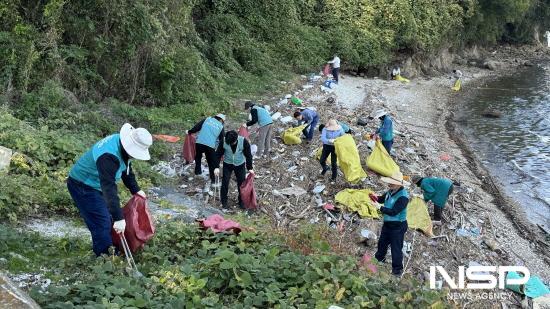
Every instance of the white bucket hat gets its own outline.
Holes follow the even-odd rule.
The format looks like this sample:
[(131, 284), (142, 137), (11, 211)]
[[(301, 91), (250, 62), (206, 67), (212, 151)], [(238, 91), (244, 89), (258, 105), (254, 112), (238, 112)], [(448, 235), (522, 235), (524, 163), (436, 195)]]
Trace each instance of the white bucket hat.
[(411, 184), (403, 179), (403, 174), (400, 172), (396, 172), (396, 173), (391, 176), (392, 177), (381, 177), (380, 180), (386, 183), (391, 184), (403, 186), (407, 187)]
[(152, 135), (144, 128), (139, 128), (135, 129), (131, 124), (125, 123), (122, 127), (120, 131), (120, 137), (122, 145), (129, 156), (136, 159), (145, 161), (150, 159), (149, 147), (152, 145), (153, 141)]
[(387, 111), (386, 111), (382, 109), (383, 110), (379, 110), (374, 113), (372, 117), (374, 118), (378, 118), (388, 114)]
[(223, 120), (224, 122), (226, 120), (226, 116), (225, 115), (220, 113), (221, 114), (218, 114), (215, 116)]

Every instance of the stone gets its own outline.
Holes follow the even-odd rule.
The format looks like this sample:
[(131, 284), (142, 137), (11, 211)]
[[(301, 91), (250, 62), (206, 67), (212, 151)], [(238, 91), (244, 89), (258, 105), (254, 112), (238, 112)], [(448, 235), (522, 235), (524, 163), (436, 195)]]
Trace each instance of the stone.
[(33, 299), (15, 285), (6, 275), (0, 274), (0, 308), (27, 309), (39, 309), (40, 307), (35, 303)]
[(491, 60), (487, 60), (489, 61), (485, 61), (483, 65), (484, 67), (490, 70), (497, 70), (501, 68), (502, 66), (503, 65), (499, 62)]

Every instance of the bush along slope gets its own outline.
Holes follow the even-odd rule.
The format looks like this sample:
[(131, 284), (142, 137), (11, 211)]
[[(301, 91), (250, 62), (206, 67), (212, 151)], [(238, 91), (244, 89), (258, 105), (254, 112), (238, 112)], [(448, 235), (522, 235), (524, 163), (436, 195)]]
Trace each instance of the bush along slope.
[[(445, 308), (441, 292), (430, 290), (410, 280), (397, 281), (384, 275), (368, 273), (358, 268), (356, 260), (320, 251), (306, 256), (292, 251), (275, 240), (254, 232), (244, 232), (237, 236), (204, 232), (195, 227), (176, 222), (159, 226), (157, 234), (144, 250), (135, 256), (139, 269), (145, 277), (128, 276), (125, 271), (125, 261), (118, 257), (107, 257), (96, 259), (90, 256), (82, 257), (79, 246), (69, 241), (59, 242), (56, 246), (75, 251), (75, 257), (61, 257), (58, 264), (68, 267), (66, 272), (45, 291), (35, 288), (30, 295), (45, 308), (77, 308), (84, 307), (121, 308), (125, 307), (146, 308), (326, 308), (332, 304), (350, 308)], [(80, 262), (66, 262), (76, 258), (78, 254)], [(0, 233), (0, 237), (14, 237)], [(32, 246), (45, 246), (39, 242)], [(13, 243), (7, 240), (8, 247)], [(71, 272), (70, 267), (78, 268)]]

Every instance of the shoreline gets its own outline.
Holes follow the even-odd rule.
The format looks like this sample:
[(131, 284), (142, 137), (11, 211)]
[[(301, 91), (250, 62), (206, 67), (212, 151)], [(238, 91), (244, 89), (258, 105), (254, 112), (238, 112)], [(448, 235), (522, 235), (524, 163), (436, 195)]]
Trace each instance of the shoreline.
[[(506, 214), (522, 237), (536, 241), (538, 251), (546, 260), (550, 265), (550, 245), (544, 240), (545, 236), (542, 232), (540, 227), (527, 219), (525, 211), (518, 202), (511, 198), (504, 187), (496, 182), (495, 178), (481, 161), (479, 157), (475, 154), (475, 150), (470, 147), (467, 140), (458, 129), (458, 123), (456, 117), (458, 107), (455, 103), (464, 101), (466, 97), (476, 96), (475, 92), (477, 88), (470, 88), (463, 92), (465, 95), (458, 100), (456, 96), (450, 98), (447, 105), (448, 113), (445, 119), (445, 126), (448, 134), (451, 138), (462, 151), (463, 155), (470, 164), (470, 168), (482, 184), (482, 188), (495, 199), (495, 204), (500, 205), (500, 209)], [(474, 81), (474, 84), (479, 84), (493, 78), (493, 76)], [(507, 74), (512, 74), (512, 72), (501, 71)]]

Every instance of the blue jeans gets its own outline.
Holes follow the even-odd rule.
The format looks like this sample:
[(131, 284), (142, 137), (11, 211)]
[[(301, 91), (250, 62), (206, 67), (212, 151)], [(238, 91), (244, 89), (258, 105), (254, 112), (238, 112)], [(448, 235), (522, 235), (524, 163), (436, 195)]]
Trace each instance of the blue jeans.
[(67, 180), (67, 185), (69, 192), (90, 232), (92, 237), (93, 252), (98, 256), (102, 254), (108, 254), (108, 250), (113, 244), (111, 235), (112, 221), (111, 216), (108, 210), (107, 205), (101, 192), (69, 177)]
[(319, 118), (317, 117), (313, 119), (310, 125), (306, 127), (303, 131), (303, 133), (308, 141), (310, 141), (312, 140), (315, 129), (316, 128), (319, 121)]
[(339, 72), (340, 68), (334, 68), (333, 67), (332, 72), (333, 77), (336, 82), (337, 84), (339, 80)]
[(400, 222), (394, 221), (396, 222), (384, 222), (382, 228), (378, 244), (378, 248), (375, 257), (378, 261), (383, 262), (387, 253), (388, 247), (391, 246), (392, 266), (392, 274), (398, 275), (402, 273), (403, 269), (403, 255), (402, 251), (404, 239), (404, 236), (408, 228), (407, 221)]
[(391, 155), (391, 149), (394, 141), (393, 140), (393, 139), (389, 141), (382, 141), (383, 146), (384, 146), (388, 153), (389, 154)]

